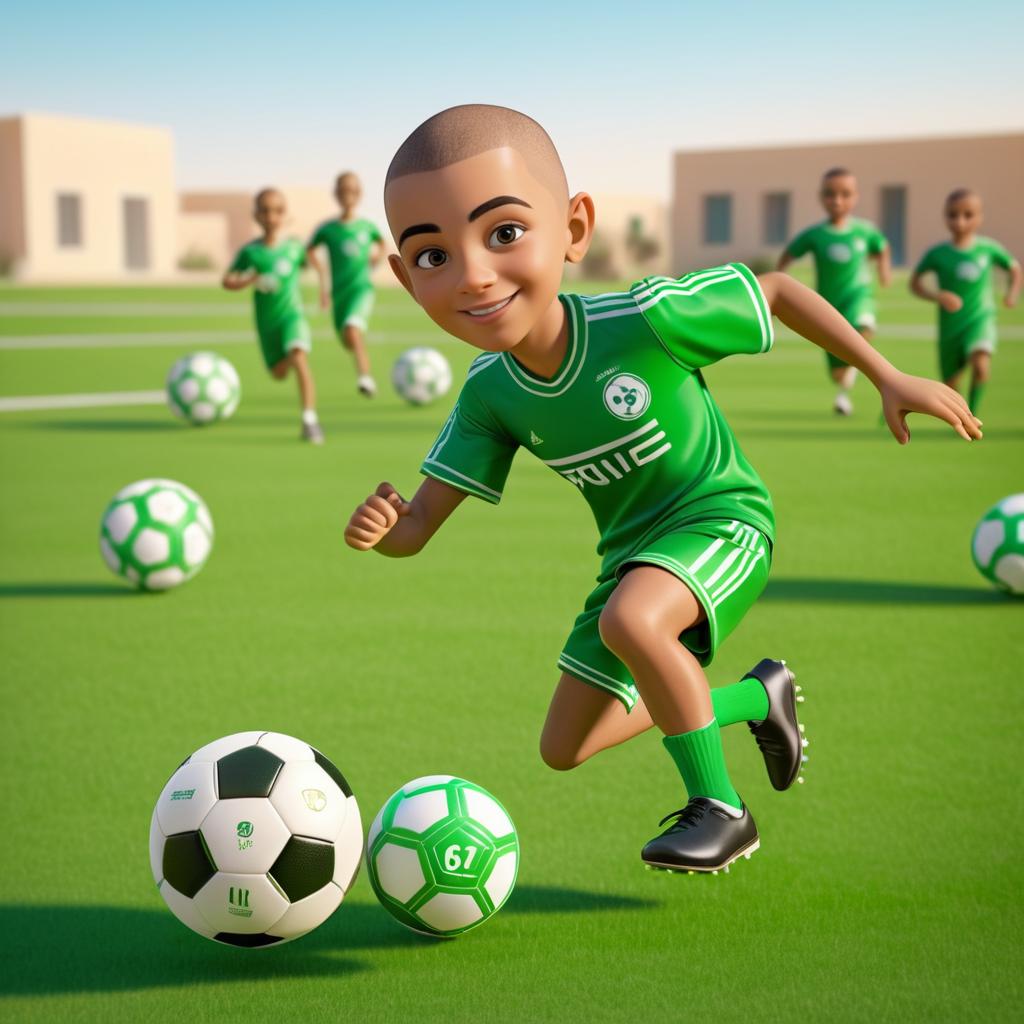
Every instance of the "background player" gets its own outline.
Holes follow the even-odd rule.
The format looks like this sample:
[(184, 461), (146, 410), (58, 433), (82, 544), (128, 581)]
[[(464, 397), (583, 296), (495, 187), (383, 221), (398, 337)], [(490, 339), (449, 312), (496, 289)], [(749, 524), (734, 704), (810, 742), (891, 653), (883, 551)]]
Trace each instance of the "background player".
[[(976, 415), (990, 375), (991, 361), (997, 342), (996, 318), (991, 276), (992, 264), (1008, 270), (1009, 279), (1004, 301), (1007, 308), (1015, 305), (1022, 283), (1022, 267), (998, 242), (975, 234), (982, 222), (982, 205), (980, 197), (970, 189), (958, 188), (947, 197), (944, 209), (951, 240), (934, 246), (924, 254), (911, 277), (910, 287), (914, 295), (939, 305), (939, 354), (940, 376), (950, 387), (957, 388), (962, 370), (970, 363), (969, 408)], [(934, 272), (939, 290), (928, 287), (921, 278)]]
[(783, 273), (757, 279), (738, 263), (673, 279), (649, 278), (624, 293), (593, 297), (557, 295), (564, 263), (581, 261), (593, 235), (594, 205), (587, 193), (568, 194), (564, 170), (549, 137), (535, 121), (507, 108), (472, 105), (445, 110), (420, 126), (400, 147), (388, 171), (384, 203), (399, 253), (389, 259), (402, 284), (440, 327), (484, 352), (472, 365), (456, 406), (420, 469), (428, 477), (410, 502), (385, 482), (353, 512), (344, 536), (351, 547), (397, 556), (416, 554), (469, 493), (496, 504), (520, 444), (580, 489), (597, 519), (603, 563), (597, 586), (588, 598), (558, 662), (563, 671), (544, 726), (540, 750), (550, 766), (565, 769), (656, 724), (687, 788), (689, 802), (642, 852), (648, 865), (714, 871), (758, 846), (756, 826), (728, 777), (719, 730), (724, 723), (751, 722), (776, 789), (788, 787), (799, 771), (800, 746), (790, 674), (779, 662), (763, 662), (737, 684), (710, 692), (703, 668), (760, 593), (768, 577), (774, 522), (770, 498), (708, 393), (699, 369), (731, 353), (765, 351), (772, 343), (771, 315), (863, 371), (879, 389), (890, 430), (905, 443), (907, 411), (925, 411), (949, 422), (967, 440), (981, 435), (962, 398), (940, 384), (898, 373), (823, 299)]
[[(820, 197), (828, 219), (802, 231), (787, 245), (778, 262), (777, 269), (783, 271), (794, 260), (808, 253), (812, 254), (815, 266), (817, 291), (829, 302), (870, 342), (877, 325), (867, 259), (877, 260), (879, 282), (883, 287), (889, 284), (891, 276), (890, 253), (886, 239), (876, 227), (868, 221), (851, 217), (859, 197), (855, 176), (844, 168), (833, 168), (823, 175)], [(825, 353), (829, 372), (838, 389), (833, 408), (837, 414), (849, 415), (853, 408), (850, 394), (857, 370), (829, 351)]]
[(315, 389), (308, 358), (311, 347), (310, 329), (303, 310), (299, 285), (299, 273), (305, 262), (305, 253), (300, 240), (280, 237), (286, 214), (286, 203), (283, 195), (278, 189), (268, 188), (257, 193), (254, 203), (254, 218), (263, 230), (263, 236), (248, 243), (240, 249), (222, 280), (223, 287), (229, 290), (240, 290), (252, 285), (254, 289), (254, 310), (258, 337), (265, 364), (275, 379), (284, 379), (293, 369), (298, 381), (302, 418), (301, 438), (316, 444), (323, 443), (323, 434), (315, 408)]
[[(372, 374), (364, 340), (374, 302), (374, 292), (370, 274), (383, 255), (383, 239), (378, 229), (371, 221), (356, 217), (356, 210), (362, 194), (360, 179), (352, 172), (345, 172), (337, 176), (334, 193), (340, 208), (340, 217), (325, 222), (316, 229), (307, 246), (307, 257), (320, 276), (321, 308), (332, 308), (334, 325), (340, 340), (353, 356), (357, 372), (358, 391), (369, 398), (376, 394), (377, 386)], [(330, 291), (315, 251), (321, 245), (327, 249), (330, 265), (331, 278)]]

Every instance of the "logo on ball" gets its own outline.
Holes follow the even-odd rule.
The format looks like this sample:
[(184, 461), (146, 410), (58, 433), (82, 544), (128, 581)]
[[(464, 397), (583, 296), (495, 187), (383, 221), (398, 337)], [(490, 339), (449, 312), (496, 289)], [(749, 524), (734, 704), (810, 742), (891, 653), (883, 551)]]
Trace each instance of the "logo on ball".
[(619, 374), (610, 380), (604, 388), (603, 397), (604, 403), (609, 412), (618, 418), (626, 420), (635, 419), (650, 407), (651, 393), (647, 384), (641, 378), (628, 374)]
[(302, 791), (302, 796), (306, 805), (311, 811), (320, 812), (326, 807), (327, 801), (325, 794), (321, 791), (317, 789), (307, 789)]
[(254, 828), (253, 824), (248, 821), (240, 821), (237, 826), (237, 835), (241, 838), (248, 838), (253, 834)]

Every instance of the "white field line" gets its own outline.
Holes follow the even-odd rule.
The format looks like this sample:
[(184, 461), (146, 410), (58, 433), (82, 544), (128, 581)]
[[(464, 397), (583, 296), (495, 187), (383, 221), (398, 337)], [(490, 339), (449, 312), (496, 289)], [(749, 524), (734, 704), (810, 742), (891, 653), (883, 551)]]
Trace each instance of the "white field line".
[(127, 317), (143, 316), (180, 317), (201, 315), (250, 316), (250, 309), (237, 304), (212, 302), (175, 303), (167, 302), (136, 302), (122, 303), (92, 302), (62, 302), (0, 301), (0, 316), (82, 316)]
[(163, 404), (167, 401), (164, 390), (158, 391), (144, 391), (28, 396), (0, 398), (0, 413), (27, 411), (148, 405)]
[[(184, 347), (191, 351), (223, 345), (256, 344), (255, 331), (207, 331), (197, 330), (189, 332), (147, 332), (116, 334), (64, 334), (0, 336), (0, 351), (64, 349), (143, 348), (152, 347)], [(368, 344), (400, 342), (412, 343), (410, 335), (416, 335), (414, 330), (409, 332), (388, 332), (370, 331), (366, 339)], [(458, 343), (454, 338), (432, 332), (417, 344), (432, 345)], [(312, 335), (317, 342), (338, 343), (334, 333), (315, 329)]]

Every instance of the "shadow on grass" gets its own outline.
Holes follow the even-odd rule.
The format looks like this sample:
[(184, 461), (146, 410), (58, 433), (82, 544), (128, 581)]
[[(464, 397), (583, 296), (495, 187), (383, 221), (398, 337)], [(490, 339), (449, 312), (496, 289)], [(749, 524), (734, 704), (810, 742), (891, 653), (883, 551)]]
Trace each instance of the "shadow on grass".
[(44, 582), (20, 582), (0, 583), (0, 599), (7, 598), (93, 597), (138, 597), (139, 591), (126, 585), (114, 583), (42, 581)]
[(885, 604), (956, 605), (978, 604), (983, 605), (1006, 604), (1016, 600), (1010, 595), (992, 588), (980, 587), (976, 588), (917, 583), (863, 580), (798, 578), (780, 578), (770, 580), (761, 600)]
[[(371, 958), (356, 959), (351, 954), (414, 947), (442, 952), (453, 945), (421, 936), (397, 924), (376, 904), (344, 904), (321, 928), (290, 944), (256, 950), (243, 950), (208, 941), (188, 932), (168, 911), (108, 906), (35, 905), (14, 904), (0, 905), (0, 997), (131, 991), (233, 981), (260, 982), (311, 976), (339, 976), (372, 969)], [(653, 901), (556, 887), (522, 886), (515, 890), (502, 914), (575, 913), (648, 908), (656, 905)]]

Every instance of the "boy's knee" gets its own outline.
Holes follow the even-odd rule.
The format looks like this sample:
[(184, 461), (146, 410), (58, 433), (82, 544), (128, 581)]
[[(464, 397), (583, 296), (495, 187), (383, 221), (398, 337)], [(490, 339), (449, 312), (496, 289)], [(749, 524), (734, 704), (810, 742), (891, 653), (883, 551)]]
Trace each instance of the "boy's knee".
[(566, 748), (564, 744), (552, 740), (545, 734), (541, 734), (540, 749), (541, 758), (548, 767), (557, 771), (568, 771), (576, 767), (581, 763), (578, 757), (578, 752)]
[(271, 369), (271, 374), (274, 379), (281, 380), (287, 376), (291, 363), (288, 356), (274, 365)]
[(653, 630), (643, 614), (638, 611), (634, 614), (631, 609), (620, 609), (617, 604), (609, 604), (602, 610), (598, 622), (598, 630), (602, 641), (607, 648), (617, 655), (643, 646), (650, 640)]
[(344, 347), (350, 351), (354, 348), (359, 336), (357, 328), (352, 325), (346, 325), (342, 331), (341, 340)]

